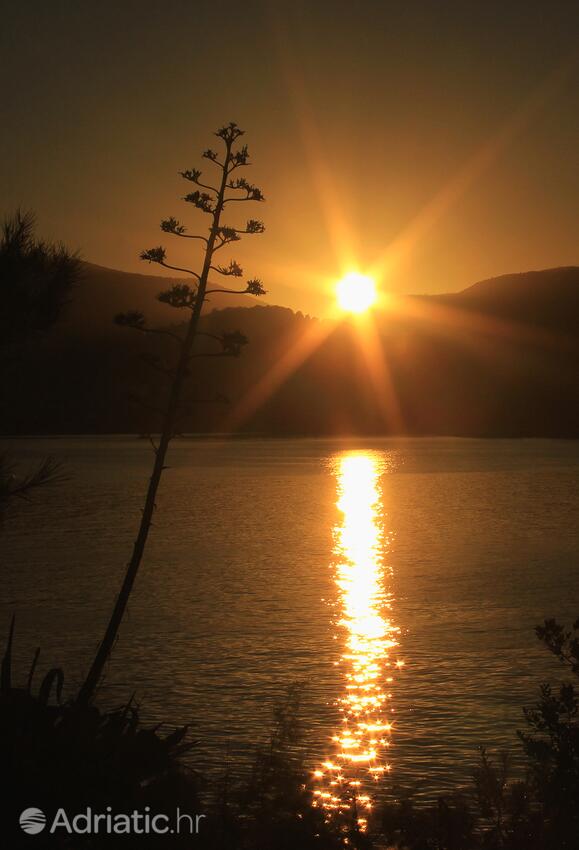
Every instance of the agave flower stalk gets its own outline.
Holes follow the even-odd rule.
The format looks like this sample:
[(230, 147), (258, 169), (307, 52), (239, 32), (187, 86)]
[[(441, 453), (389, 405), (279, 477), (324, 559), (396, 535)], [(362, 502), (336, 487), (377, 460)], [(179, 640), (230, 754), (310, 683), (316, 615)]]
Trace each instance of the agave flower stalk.
[[(217, 187), (201, 181), (201, 171), (194, 169), (181, 172), (182, 177), (200, 187), (184, 197), (185, 201), (210, 218), (208, 236), (192, 234), (174, 217), (161, 221), (161, 231), (181, 238), (198, 240), (204, 244), (203, 262), (199, 271), (169, 264), (164, 246), (155, 247), (142, 252), (143, 260), (191, 275), (195, 282), (194, 287), (179, 283), (157, 297), (174, 308), (191, 310), (184, 337), (169, 331), (148, 328), (142, 313), (134, 311), (117, 316), (117, 322), (143, 333), (160, 333), (173, 337), (179, 349), (176, 365), (171, 372), (171, 383), (159, 441), (154, 447), (154, 460), (145, 498), (140, 522), (125, 575), (102, 640), (78, 696), (78, 703), (87, 704), (92, 700), (114, 645), (143, 557), (152, 523), (158, 489), (166, 463), (167, 452), (174, 433), (185, 381), (189, 373), (192, 359), (201, 355), (193, 352), (194, 343), (199, 333), (198, 326), (205, 299), (211, 292), (261, 294), (266, 293), (259, 278), (249, 280), (243, 289), (208, 288), (210, 272), (240, 278), (244, 272), (233, 259), (226, 265), (213, 265), (214, 252), (240, 239), (242, 235), (263, 233), (263, 223), (251, 218), (243, 229), (222, 224), (222, 216), (229, 202), (264, 201), (261, 191), (243, 178), (232, 178), (233, 172), (249, 164), (249, 154), (246, 146), (234, 150), (234, 145), (243, 132), (236, 124), (230, 123), (216, 132), (223, 147), (223, 156), (209, 148), (202, 155), (216, 166), (220, 174)], [(238, 331), (219, 338), (222, 348), (218, 356), (237, 356), (247, 340)]]

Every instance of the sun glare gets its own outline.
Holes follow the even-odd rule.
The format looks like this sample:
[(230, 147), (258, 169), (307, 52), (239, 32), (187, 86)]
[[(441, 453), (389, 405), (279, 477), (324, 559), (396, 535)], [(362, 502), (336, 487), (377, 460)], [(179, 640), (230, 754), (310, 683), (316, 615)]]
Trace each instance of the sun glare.
[(376, 291), (375, 282), (368, 276), (355, 272), (350, 272), (343, 277), (336, 285), (336, 295), (340, 308), (345, 311), (359, 314), (365, 312), (375, 303), (377, 295)]

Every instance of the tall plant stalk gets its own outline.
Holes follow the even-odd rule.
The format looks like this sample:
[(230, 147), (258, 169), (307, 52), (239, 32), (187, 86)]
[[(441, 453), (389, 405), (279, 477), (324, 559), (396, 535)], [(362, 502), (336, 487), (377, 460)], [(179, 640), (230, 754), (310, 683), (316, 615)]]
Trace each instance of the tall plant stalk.
[[(205, 300), (210, 292), (264, 294), (265, 290), (258, 279), (249, 280), (243, 290), (207, 289), (211, 271), (225, 276), (242, 277), (244, 272), (234, 260), (226, 266), (213, 265), (214, 254), (223, 247), (240, 239), (242, 234), (262, 233), (265, 227), (261, 221), (250, 219), (243, 229), (222, 225), (221, 221), (226, 205), (232, 202), (264, 200), (261, 191), (241, 177), (234, 179), (230, 175), (239, 168), (250, 164), (247, 146), (234, 150), (234, 143), (244, 133), (236, 124), (230, 123), (216, 132), (224, 147), (223, 160), (210, 148), (202, 156), (215, 164), (221, 172), (218, 188), (201, 182), (201, 172), (195, 169), (181, 172), (182, 177), (207, 191), (196, 190), (183, 199), (212, 218), (208, 237), (190, 234), (178, 220), (171, 218), (161, 221), (162, 231), (182, 238), (199, 240), (205, 243), (203, 263), (200, 272), (167, 264), (165, 248), (159, 247), (143, 251), (140, 258), (174, 270), (188, 273), (197, 280), (194, 287), (178, 283), (158, 296), (159, 300), (177, 308), (188, 308), (191, 313), (183, 338), (172, 331), (147, 328), (143, 314), (135, 311), (117, 316), (117, 322), (144, 333), (163, 333), (175, 339), (179, 347), (175, 368), (169, 371), (172, 378), (159, 441), (155, 448), (155, 455), (138, 530), (129, 563), (102, 640), (78, 696), (79, 704), (88, 704), (93, 698), (114, 645), (144, 554), (154, 514), (158, 488), (165, 468), (168, 449), (175, 430), (183, 386), (189, 373), (192, 358), (205, 356), (194, 352), (194, 344), (199, 332), (199, 322)], [(236, 356), (247, 341), (239, 332), (212, 337), (221, 343), (221, 352), (210, 356)]]

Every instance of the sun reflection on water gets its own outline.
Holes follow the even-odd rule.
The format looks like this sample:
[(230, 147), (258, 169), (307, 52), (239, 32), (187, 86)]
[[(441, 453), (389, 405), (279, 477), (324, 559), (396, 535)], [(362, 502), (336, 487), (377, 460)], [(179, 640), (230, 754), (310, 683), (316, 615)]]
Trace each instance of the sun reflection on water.
[(367, 824), (363, 812), (372, 808), (372, 785), (392, 769), (387, 757), (393, 725), (390, 688), (393, 682), (393, 672), (403, 663), (393, 658), (399, 632), (390, 619), (392, 598), (385, 586), (385, 556), (391, 540), (383, 528), (380, 481), (388, 465), (385, 453), (361, 451), (341, 454), (335, 459), (333, 471), (337, 478), (339, 522), (334, 529), (334, 576), (338, 591), (339, 613), (336, 619), (336, 637), (343, 645), (339, 663), (343, 677), (343, 691), (336, 701), (343, 720), (333, 739), (332, 755), (313, 772), (316, 783), (314, 803), (330, 811), (345, 811), (355, 807), (361, 829)]

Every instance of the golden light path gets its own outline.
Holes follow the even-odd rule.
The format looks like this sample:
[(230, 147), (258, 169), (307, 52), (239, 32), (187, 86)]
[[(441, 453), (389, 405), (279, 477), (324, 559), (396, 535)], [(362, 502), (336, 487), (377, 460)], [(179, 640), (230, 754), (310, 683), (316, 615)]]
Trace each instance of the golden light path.
[(386, 467), (386, 456), (379, 451), (345, 452), (336, 458), (334, 472), (337, 477), (339, 523), (335, 528), (334, 566), (341, 613), (336, 623), (337, 638), (343, 644), (340, 663), (343, 679), (343, 690), (337, 701), (343, 722), (332, 739), (332, 753), (314, 773), (317, 787), (314, 793), (314, 804), (333, 812), (352, 811), (362, 830), (368, 821), (365, 815), (372, 806), (372, 785), (392, 769), (387, 756), (393, 724), (393, 710), (390, 706), (394, 670), (404, 663), (393, 658), (398, 632), (390, 617), (392, 596), (386, 589), (384, 556), (390, 542), (383, 530), (380, 482)]

